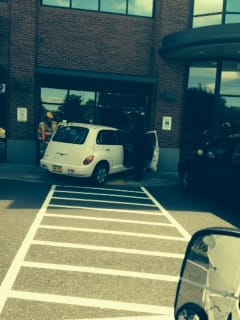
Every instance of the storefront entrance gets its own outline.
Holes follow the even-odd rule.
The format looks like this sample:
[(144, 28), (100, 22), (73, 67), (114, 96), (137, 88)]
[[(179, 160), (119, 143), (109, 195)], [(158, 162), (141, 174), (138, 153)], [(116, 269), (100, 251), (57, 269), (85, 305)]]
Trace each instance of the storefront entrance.
[[(38, 132), (39, 148), (39, 158), (41, 158), (44, 152), (48, 142), (58, 123), (63, 121), (72, 122), (77, 122), (92, 123), (120, 128), (120, 129), (129, 130), (134, 120), (134, 114), (139, 113), (144, 114), (147, 123), (150, 112), (151, 88), (142, 84), (133, 84), (129, 85), (111, 82), (111, 86), (106, 82), (99, 85), (98, 81), (92, 81), (90, 87), (86, 82), (81, 85), (81, 81), (77, 83), (73, 81), (64, 80), (60, 83), (60, 78), (50, 81), (42, 81), (40, 103)], [(68, 87), (65, 86), (68, 82)]]
[(183, 122), (181, 156), (186, 157), (197, 147), (206, 143), (223, 137), (231, 134), (240, 133), (240, 63), (237, 61), (224, 61), (222, 62), (210, 61), (192, 63), (189, 70), (188, 87), (186, 92)]

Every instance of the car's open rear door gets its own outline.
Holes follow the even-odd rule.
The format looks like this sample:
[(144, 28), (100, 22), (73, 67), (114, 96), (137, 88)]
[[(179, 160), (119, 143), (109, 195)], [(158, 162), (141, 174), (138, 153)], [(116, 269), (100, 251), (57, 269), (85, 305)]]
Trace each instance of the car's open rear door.
[(150, 131), (146, 132), (146, 138), (148, 150), (147, 151), (147, 169), (150, 169), (154, 171), (157, 171), (158, 164), (159, 158), (159, 146), (157, 132), (155, 131)]

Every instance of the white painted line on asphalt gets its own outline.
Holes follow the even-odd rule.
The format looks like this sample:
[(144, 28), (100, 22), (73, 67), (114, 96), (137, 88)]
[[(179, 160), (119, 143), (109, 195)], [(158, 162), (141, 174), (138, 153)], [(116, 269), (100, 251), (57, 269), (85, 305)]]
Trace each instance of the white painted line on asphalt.
[[(174, 309), (170, 310), (172, 308), (168, 308), (167, 311), (168, 312), (170, 312), (164, 315), (144, 316), (137, 316), (119, 317), (105, 318), (101, 318), (101, 320), (138, 320), (174, 320)], [(95, 320), (99, 320), (99, 318), (87, 318), (83, 319), (81, 318), (81, 320)], [(80, 319), (67, 319), (70, 320), (80, 320)]]
[(58, 187), (59, 188), (71, 189), (84, 190), (89, 190), (106, 191), (122, 192), (127, 193), (135, 193), (144, 194), (144, 193), (139, 187), (135, 190), (127, 189), (104, 188), (90, 187), (72, 186), (66, 185), (68, 186), (60, 185), (56, 185), (56, 191), (59, 191)]
[(171, 258), (183, 259), (184, 255), (184, 254), (173, 253), (167, 252), (149, 251), (141, 250), (118, 248), (102, 246), (84, 245), (72, 243), (59, 242), (49, 241), (37, 240), (33, 240), (32, 243), (34, 245), (48, 246), (57, 247), (88, 250), (99, 251), (101, 251), (128, 254), (140, 255), (149, 256), (153, 256)]
[(10, 295), (12, 287), (18, 274), (31, 243), (41, 222), (41, 221), (49, 203), (54, 192), (55, 186), (52, 187), (47, 196), (42, 206), (36, 216), (18, 251), (5, 277), (2, 282), (0, 289), (0, 315), (6, 302), (6, 301)]
[(140, 194), (144, 196), (134, 196), (130, 194), (126, 195), (120, 194), (106, 193), (102, 193), (86, 192), (80, 191), (56, 190), (55, 193), (73, 194), (80, 195), (78, 194), (83, 195), (103, 196), (114, 197), (126, 198), (135, 199), (148, 199), (144, 193), (145, 192), (140, 192), (142, 193)]
[(153, 202), (159, 209), (161, 212), (165, 214), (168, 219), (182, 235), (184, 237), (185, 241), (189, 241), (191, 239), (191, 235), (186, 231), (180, 223), (178, 223), (178, 221), (174, 219), (172, 215), (154, 198), (151, 193), (148, 192), (146, 188), (142, 187), (141, 187), (144, 192), (146, 192), (146, 193)]
[(81, 202), (82, 201), (86, 203), (87, 202), (102, 203), (107, 204), (111, 203), (112, 204), (125, 204), (130, 206), (149, 207), (156, 207), (157, 209), (157, 206), (151, 202), (152, 203), (147, 203), (131, 202), (124, 202), (105, 200), (101, 200), (81, 198), (75, 198), (63, 197), (53, 196), (52, 199), (55, 200), (60, 200), (73, 201), (77, 201)]
[(152, 222), (146, 221), (133, 220), (121, 219), (100, 218), (88, 216), (82, 216), (59, 214), (55, 214), (47, 213), (43, 216), (46, 217), (55, 218), (74, 219), (84, 220), (91, 221), (111, 222), (116, 223), (114, 222), (129, 224), (137, 224), (144, 225), (159, 226), (172, 227), (176, 228), (175, 227), (173, 224), (167, 223)]
[(34, 268), (63, 271), (84, 273), (97, 274), (112, 276), (125, 277), (142, 279), (162, 281), (173, 282), (178, 282), (179, 278), (178, 276), (172, 276), (164, 274), (159, 274), (139, 272), (127, 271), (118, 270), (114, 269), (110, 269), (98, 268), (86, 266), (87, 267), (62, 264), (55, 264), (45, 263), (26, 261), (23, 263), (23, 267)]
[(161, 213), (159, 210), (159, 208), (156, 208), (156, 210), (150, 211), (145, 210), (139, 211), (141, 209), (135, 210), (129, 209), (125, 209), (107, 208), (103, 208), (89, 207), (88, 205), (84, 206), (72, 205), (68, 205), (52, 204), (50, 203), (48, 207), (51, 208), (56, 208), (75, 209), (81, 209), (99, 211), (112, 212), (131, 213), (142, 215), (146, 215), (161, 216), (165, 216), (165, 214)]
[(137, 237), (146, 238), (166, 240), (177, 241), (185, 241), (185, 239), (181, 237), (162, 235), (153, 234), (139, 233), (127, 232), (112, 230), (98, 229), (94, 229), (75, 227), (65, 227), (61, 226), (45, 225), (43, 224), (38, 227), (41, 229), (46, 229), (57, 230), (72, 231), (81, 232), (92, 233), (105, 234), (109, 234), (115, 236), (117, 235), (131, 237)]
[(112, 300), (94, 299), (58, 295), (37, 293), (33, 292), (29, 292), (12, 290), (11, 293), (11, 298), (28, 300), (31, 301), (37, 301), (51, 303), (56, 303), (89, 307), (105, 309), (118, 310), (123, 310), (127, 311), (147, 313), (151, 314), (162, 315), (171, 314), (172, 308), (165, 307), (161, 307), (156, 305), (141, 304), (122, 302)]

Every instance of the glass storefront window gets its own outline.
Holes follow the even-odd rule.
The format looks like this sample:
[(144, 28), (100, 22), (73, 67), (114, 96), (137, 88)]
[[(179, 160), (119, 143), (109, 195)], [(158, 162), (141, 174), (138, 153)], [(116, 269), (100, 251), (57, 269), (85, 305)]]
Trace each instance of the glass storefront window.
[(96, 10), (97, 12), (98, 8), (98, 0), (90, 0), (92, 1), (86, 0), (72, 0), (72, 8), (82, 9), (89, 10)]
[(136, 92), (142, 91), (134, 88), (134, 92), (119, 93), (117, 92), (105, 92), (78, 90), (68, 88), (64, 89), (60, 89), (45, 87), (41, 87), (41, 102), (37, 132), (39, 143), (39, 157), (41, 158), (46, 148), (48, 142), (58, 123), (63, 121), (92, 123), (112, 126), (128, 130), (131, 125), (132, 118), (136, 110), (139, 112), (146, 112), (149, 101), (149, 97), (144, 93), (140, 95)]
[(189, 73), (188, 88), (197, 88), (201, 87), (204, 90), (209, 92), (214, 93), (215, 89), (216, 73), (216, 62), (205, 63), (203, 62), (204, 63), (199, 63), (191, 66), (189, 70)]
[(94, 97), (96, 96), (95, 92), (91, 91), (83, 91), (71, 90), (70, 89), (69, 94), (75, 95), (81, 97), (81, 104), (86, 106), (92, 103), (95, 103), (96, 98)]
[(209, 139), (210, 132), (212, 128), (213, 119), (215, 110), (215, 87), (217, 71), (217, 64), (214, 60), (210, 62), (201, 62), (192, 64), (189, 69), (188, 89), (186, 93), (183, 124), (182, 141), (182, 157), (186, 157), (194, 150), (202, 145), (206, 139)]
[(65, 89), (47, 88), (42, 87), (41, 90), (41, 101), (44, 102), (49, 103), (58, 104), (62, 103), (67, 93), (67, 90)]
[(146, 17), (152, 17), (153, 15), (154, 0), (41, 0), (41, 5), (69, 8), (88, 10), (113, 13), (127, 15), (141, 16)]
[(128, 14), (132, 15), (136, 15), (150, 17), (153, 15), (153, 2), (151, 1), (132, 0), (129, 0), (128, 3)]
[(240, 14), (226, 14), (225, 19), (225, 23), (240, 23)]
[(227, 12), (240, 12), (240, 1), (238, 0), (227, 0), (227, 4), (226, 9), (227, 7)]
[(240, 95), (240, 61), (239, 63), (233, 62), (226, 62), (223, 64), (223, 68), (221, 76), (221, 83), (220, 94), (223, 95)]
[(223, 0), (195, 0), (194, 5), (194, 15), (208, 14), (213, 13), (222, 12), (223, 8)]
[(101, 0), (100, 6), (100, 10), (103, 11), (107, 12), (111, 12), (123, 14), (126, 14), (126, 0)]
[(222, 134), (226, 135), (227, 134), (236, 133), (236, 132), (240, 133), (240, 62), (224, 62), (222, 71), (221, 76), (221, 86), (220, 88), (221, 100), (220, 110), (221, 112), (220, 116)]
[(42, 4), (45, 5), (53, 6), (64, 7), (69, 7), (70, 5), (70, 0), (42, 0)]
[(201, 27), (203, 26), (218, 25), (222, 23), (222, 14), (213, 14), (215, 15), (210, 15), (194, 17), (193, 24), (193, 28)]
[(226, 23), (226, 24), (233, 23), (240, 23), (240, 1), (236, 0), (195, 0), (194, 5), (193, 22), (192, 24), (193, 28), (204, 26), (215, 25)]

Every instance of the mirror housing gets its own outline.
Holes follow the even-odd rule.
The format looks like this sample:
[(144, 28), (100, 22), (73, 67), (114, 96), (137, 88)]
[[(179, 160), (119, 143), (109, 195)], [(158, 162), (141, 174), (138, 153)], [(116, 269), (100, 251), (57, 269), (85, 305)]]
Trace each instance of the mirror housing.
[(194, 320), (240, 320), (240, 229), (224, 228), (209, 228), (197, 232), (192, 237), (187, 248), (183, 262), (176, 294), (174, 310), (175, 320), (181, 320), (185, 319)]

